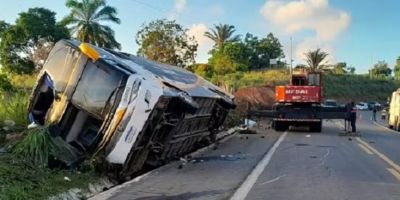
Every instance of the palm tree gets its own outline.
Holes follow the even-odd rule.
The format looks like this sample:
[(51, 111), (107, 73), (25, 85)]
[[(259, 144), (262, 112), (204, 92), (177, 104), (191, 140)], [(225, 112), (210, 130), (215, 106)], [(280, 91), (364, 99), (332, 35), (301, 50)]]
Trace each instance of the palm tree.
[(116, 17), (117, 12), (115, 8), (107, 5), (105, 0), (67, 0), (66, 6), (71, 9), (71, 13), (62, 20), (62, 24), (69, 26), (69, 28), (72, 34), (76, 34), (76, 38), (81, 41), (91, 43), (96, 45), (100, 47), (111, 48), (115, 48), (120, 49), (120, 44), (115, 40), (114, 35), (114, 31), (108, 26), (100, 24), (103, 22), (112, 22), (120, 25), (120, 19)]
[(214, 41), (217, 48), (221, 49), (226, 42), (235, 42), (240, 40), (240, 35), (233, 35), (236, 30), (234, 26), (232, 25), (224, 24), (220, 24), (218, 25), (214, 25), (214, 29), (211, 29), (211, 32), (207, 31), (204, 35)]
[(312, 51), (307, 51), (309, 52), (305, 53), (306, 59), (306, 61), (310, 70), (311, 71), (313, 72), (319, 69), (321, 63), (325, 60), (328, 55), (329, 54), (325, 52), (318, 48), (319, 49)]

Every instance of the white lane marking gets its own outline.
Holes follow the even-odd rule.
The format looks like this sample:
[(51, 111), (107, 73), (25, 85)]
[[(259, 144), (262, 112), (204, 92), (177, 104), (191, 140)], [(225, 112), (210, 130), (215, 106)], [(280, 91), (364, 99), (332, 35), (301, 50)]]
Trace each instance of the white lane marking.
[(386, 154), (381, 153), (373, 147), (364, 141), (360, 138), (356, 138), (356, 140), (362, 144), (374, 153), (383, 160), (390, 166), (399, 172), (400, 172), (400, 166), (398, 165), (392, 160), (385, 155)]
[(268, 181), (264, 182), (258, 185), (263, 185), (271, 183), (277, 181), (283, 177), (287, 176), (286, 175), (285, 173), (284, 175), (282, 175)]
[(262, 159), (253, 170), (247, 177), (245, 180), (235, 192), (230, 199), (231, 200), (244, 200), (256, 182), (258, 178), (264, 170), (269, 163), (273, 155), (277, 149), (288, 133), (289, 132), (285, 131), (274, 144), (272, 147), (265, 155)]
[(400, 181), (400, 173), (395, 170), (396, 169), (391, 168), (387, 168), (388, 171), (399, 181)]
[(373, 152), (366, 147), (360, 143), (358, 143), (358, 146), (366, 152), (367, 154), (372, 155), (373, 155)]

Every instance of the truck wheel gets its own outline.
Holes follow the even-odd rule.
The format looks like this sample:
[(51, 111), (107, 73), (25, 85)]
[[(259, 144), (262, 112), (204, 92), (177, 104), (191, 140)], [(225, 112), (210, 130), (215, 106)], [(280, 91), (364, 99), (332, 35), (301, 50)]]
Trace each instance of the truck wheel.
[(318, 122), (316, 122), (311, 124), (310, 127), (310, 131), (313, 132), (321, 132), (322, 128), (322, 121)]
[(288, 128), (288, 126), (282, 122), (274, 121), (274, 127), (275, 131), (280, 131), (278, 132), (286, 131)]

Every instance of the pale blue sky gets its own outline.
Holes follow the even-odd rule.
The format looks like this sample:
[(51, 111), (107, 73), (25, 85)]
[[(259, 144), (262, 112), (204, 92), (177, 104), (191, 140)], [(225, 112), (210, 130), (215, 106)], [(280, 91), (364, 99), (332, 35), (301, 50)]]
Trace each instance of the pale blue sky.
[[(175, 19), (186, 28), (191, 29), (190, 33), (195, 35), (199, 41), (200, 47), (197, 60), (206, 63), (208, 56), (207, 52), (213, 43), (202, 36), (203, 31), (217, 23), (228, 23), (236, 26), (238, 34), (252, 33), (260, 37), (265, 37), (270, 31), (277, 35), (284, 46), (287, 59), (290, 55), (290, 36), (293, 36), (293, 51), (294, 63), (301, 63), (303, 52), (312, 48), (320, 47), (332, 54), (331, 61), (343, 61), (355, 67), (358, 72), (366, 72), (371, 65), (379, 60), (385, 60), (393, 67), (395, 60), (400, 54), (400, 26), (398, 26), (400, 15), (398, 11), (400, 1), (394, 0), (296, 0), (150, 0), (108, 0), (108, 4), (117, 8), (118, 16), (121, 20), (121, 25), (111, 25), (115, 31), (117, 40), (121, 43), (123, 51), (136, 53), (137, 47), (134, 37), (141, 25), (154, 19), (161, 18)], [(31, 7), (45, 7), (57, 13), (57, 19), (61, 19), (68, 11), (63, 0), (21, 0), (7, 1), (3, 0), (0, 18), (12, 24), (20, 12), (25, 11)]]

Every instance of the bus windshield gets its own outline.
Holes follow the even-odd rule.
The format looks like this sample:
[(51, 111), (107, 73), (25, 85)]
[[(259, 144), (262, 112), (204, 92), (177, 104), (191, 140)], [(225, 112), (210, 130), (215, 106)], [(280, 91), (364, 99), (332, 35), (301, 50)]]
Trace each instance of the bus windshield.
[[(104, 119), (106, 113), (102, 112), (108, 101), (109, 102), (115, 102), (115, 100), (120, 94), (113, 94), (116, 88), (118, 88), (125, 84), (126, 79), (126, 75), (116, 69), (113, 69), (107, 65), (89, 62), (85, 68), (82, 75), (81, 79), (78, 84), (72, 98), (72, 103), (82, 108), (88, 112), (96, 116), (97, 118)], [(123, 89), (119, 89), (119, 91), (123, 91)]]

